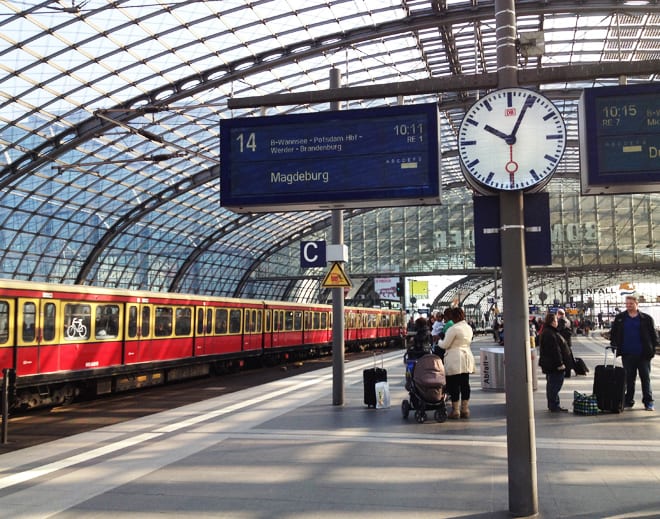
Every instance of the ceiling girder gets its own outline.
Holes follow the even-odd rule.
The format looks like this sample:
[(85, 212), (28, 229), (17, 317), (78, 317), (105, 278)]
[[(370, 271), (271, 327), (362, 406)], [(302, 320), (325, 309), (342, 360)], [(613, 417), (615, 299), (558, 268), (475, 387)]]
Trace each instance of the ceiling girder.
[[(485, 90), (497, 87), (497, 73), (485, 73), (474, 75), (463, 75), (366, 86), (338, 88), (316, 91), (274, 94), (241, 98), (232, 98), (228, 100), (228, 107), (234, 109), (268, 106), (327, 103), (359, 99), (367, 99), (471, 90)], [(580, 81), (598, 78), (655, 74), (660, 70), (660, 59), (634, 62), (613, 62), (592, 64), (563, 66), (538, 69), (518, 70), (518, 84), (524, 86)]]

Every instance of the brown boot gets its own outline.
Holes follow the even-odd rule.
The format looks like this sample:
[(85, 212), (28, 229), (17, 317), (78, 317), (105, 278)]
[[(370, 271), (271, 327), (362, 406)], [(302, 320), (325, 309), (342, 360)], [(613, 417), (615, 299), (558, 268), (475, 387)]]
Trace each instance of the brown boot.
[(456, 402), (452, 402), (452, 409), (448, 415), (449, 420), (450, 419), (457, 419), (461, 417), (459, 409), (460, 405), (458, 401)]
[(463, 400), (461, 401), (460, 412), (460, 418), (469, 418), (470, 414), (469, 407), (469, 400)]

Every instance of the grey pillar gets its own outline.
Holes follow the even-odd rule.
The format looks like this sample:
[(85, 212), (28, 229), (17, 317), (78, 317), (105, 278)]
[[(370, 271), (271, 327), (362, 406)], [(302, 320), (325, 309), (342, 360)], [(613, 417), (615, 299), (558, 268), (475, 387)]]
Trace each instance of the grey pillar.
[[(332, 328), (333, 344), (332, 348), (333, 358), (333, 405), (344, 405), (344, 369), (345, 355), (344, 332), (345, 325), (344, 320), (344, 288), (332, 288), (332, 295), (333, 321)], [(332, 234), (331, 238), (332, 244), (344, 244), (343, 217), (343, 210), (337, 209), (332, 211), (331, 216), (331, 222)], [(341, 74), (339, 69), (334, 68), (330, 70), (330, 88), (339, 88), (341, 85)], [(330, 105), (331, 110), (339, 110), (339, 102), (332, 102)]]
[[(500, 230), (502, 257), (502, 288), (505, 330), (505, 350), (506, 366), (505, 375), (506, 397), (509, 494), (509, 512), (516, 517), (538, 516), (538, 500), (535, 431), (533, 404), (531, 361), (528, 326), (529, 322), (527, 292), (527, 277), (524, 244), (523, 193), (519, 191), (500, 193)], [(495, 0), (495, 9), (497, 46), (498, 86), (502, 88), (518, 86), (517, 80), (516, 29), (515, 2), (511, 0)]]

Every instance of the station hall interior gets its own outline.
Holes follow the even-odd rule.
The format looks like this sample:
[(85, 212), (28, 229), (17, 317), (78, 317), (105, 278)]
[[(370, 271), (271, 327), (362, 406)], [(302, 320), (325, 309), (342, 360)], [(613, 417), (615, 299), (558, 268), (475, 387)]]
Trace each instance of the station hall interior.
[[(358, 305), (410, 305), (410, 296), (382, 298), (376, 280), (390, 278), (394, 284), (450, 276), (454, 280), (429, 297), (433, 309), (459, 303), (478, 316), (491, 311), (501, 295), (499, 270), (475, 265), (474, 191), (465, 181), (458, 154), (458, 127), (470, 106), (497, 86), (495, 2), (438, 0), (334, 0), (329, 2), (216, 0), (50, 0), (41, 2), (6, 0), (0, 4), (0, 278), (67, 284), (305, 302), (328, 302), (331, 292), (320, 285), (326, 268), (300, 268), (300, 241), (331, 240), (331, 210), (236, 213), (222, 206), (220, 194), (220, 124), (231, 119), (328, 111), (329, 102), (303, 102), (232, 109), (229, 100), (286, 94), (322, 94), (328, 90), (329, 70), (339, 69), (342, 88), (362, 87), (363, 98), (337, 99), (341, 111), (434, 102), (439, 112), (440, 204), (404, 207), (350, 208), (343, 211), (344, 239), (349, 254), (345, 269), (354, 284), (345, 301)], [(591, 314), (613, 311), (629, 287), (635, 287), (648, 305), (660, 303), (660, 191), (581, 195), (579, 101), (583, 89), (657, 83), (660, 66), (660, 5), (655, 1), (522, 1), (515, 2), (519, 86), (539, 91), (553, 102), (565, 120), (567, 147), (546, 190), (549, 195), (552, 264), (528, 267), (529, 304), (542, 308), (550, 304), (572, 305)], [(436, 88), (392, 96), (393, 84), (419, 85), (431, 82)]]

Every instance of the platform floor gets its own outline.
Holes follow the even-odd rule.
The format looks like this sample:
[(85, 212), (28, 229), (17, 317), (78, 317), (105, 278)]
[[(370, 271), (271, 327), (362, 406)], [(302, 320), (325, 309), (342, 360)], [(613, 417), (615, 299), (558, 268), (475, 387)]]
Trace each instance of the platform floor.
[[(160, 518), (302, 519), (499, 518), (510, 517), (504, 392), (481, 391), (479, 370), (472, 377), (471, 419), (418, 424), (413, 417), (403, 421), (399, 403), (406, 397), (402, 351), (387, 351), (384, 356), (392, 393), (392, 407), (381, 411), (363, 406), (362, 371), (371, 361), (357, 361), (346, 364), (346, 405), (332, 406), (332, 368), (301, 375), (158, 414), (0, 456), (0, 517), (15, 518)], [(534, 394), (539, 518), (660, 518), (660, 419), (658, 413), (644, 411), (640, 404), (626, 413), (586, 417), (568, 413), (550, 414), (545, 407), (545, 382), (542, 377)], [(594, 366), (602, 361), (604, 340), (598, 337), (577, 337), (573, 349), (593, 369), (588, 376), (567, 378), (561, 396), (563, 406), (571, 407), (573, 389), (590, 393)], [(480, 348), (494, 345), (490, 337), (479, 337), (473, 345), (477, 360)], [(655, 390), (660, 393), (660, 360), (655, 360), (652, 373)]]

